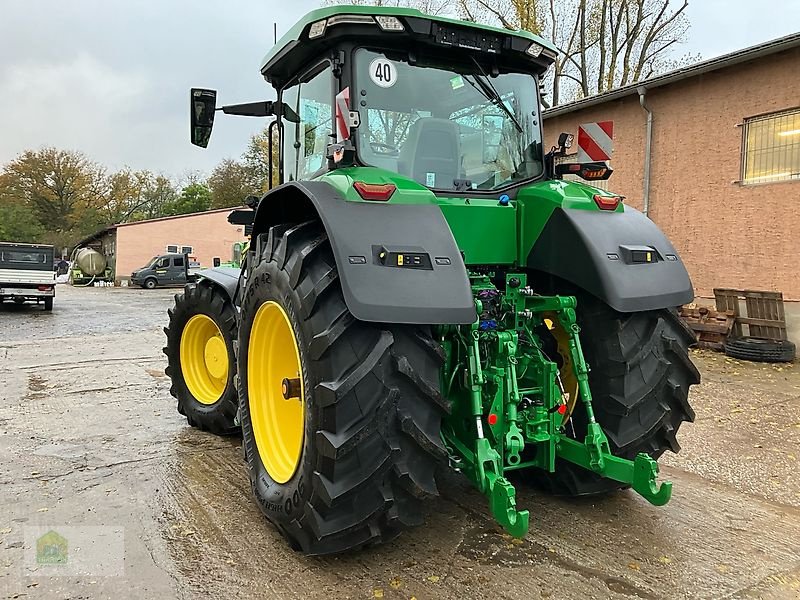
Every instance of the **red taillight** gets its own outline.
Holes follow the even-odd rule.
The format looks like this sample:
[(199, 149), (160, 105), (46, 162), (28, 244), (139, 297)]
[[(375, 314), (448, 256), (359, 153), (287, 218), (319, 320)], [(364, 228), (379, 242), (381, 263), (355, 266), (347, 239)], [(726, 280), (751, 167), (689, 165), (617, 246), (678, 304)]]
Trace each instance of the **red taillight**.
[(354, 187), (362, 199), (374, 201), (388, 201), (396, 190), (396, 186), (392, 183), (380, 184), (373, 184), (362, 182), (354, 182)]
[(599, 209), (604, 210), (615, 210), (619, 205), (622, 200), (620, 196), (608, 196), (597, 194), (593, 196), (595, 202)]
[(38, 291), (40, 291), (44, 292), (49, 291), (52, 289), (52, 286), (46, 285), (41, 285), (37, 287)]

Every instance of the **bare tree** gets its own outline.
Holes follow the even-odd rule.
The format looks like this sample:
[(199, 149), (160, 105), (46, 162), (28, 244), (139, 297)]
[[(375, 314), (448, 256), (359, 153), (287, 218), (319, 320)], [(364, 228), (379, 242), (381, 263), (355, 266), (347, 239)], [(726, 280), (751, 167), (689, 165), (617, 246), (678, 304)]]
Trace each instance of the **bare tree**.
[(555, 62), (550, 84), (554, 105), (564, 98), (569, 100), (603, 92), (645, 79), (657, 73), (698, 58), (694, 55), (673, 59), (674, 46), (685, 40), (689, 25), (686, 15), (688, 0), (458, 0), (458, 10), (463, 17), (475, 21), (493, 22), (511, 29), (523, 29), (549, 37), (561, 50)]
[[(454, 14), (471, 21), (499, 25), (509, 29), (522, 29), (548, 38), (556, 44), (560, 51), (546, 84), (552, 92), (552, 104), (584, 97), (643, 80), (656, 74), (699, 59), (697, 55), (674, 56), (676, 45), (685, 40), (689, 27), (686, 11), (688, 0), (353, 0), (354, 4), (403, 7), (412, 6), (432, 14)], [(326, 4), (339, 3), (332, 0)]]

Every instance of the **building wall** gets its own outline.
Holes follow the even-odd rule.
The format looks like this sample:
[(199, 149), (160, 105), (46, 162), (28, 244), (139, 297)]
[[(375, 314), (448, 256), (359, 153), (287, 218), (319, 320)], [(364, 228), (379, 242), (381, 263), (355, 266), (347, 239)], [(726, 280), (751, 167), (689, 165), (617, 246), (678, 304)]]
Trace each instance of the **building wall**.
[(176, 217), (153, 220), (121, 225), (117, 227), (116, 258), (116, 280), (127, 279), (132, 271), (145, 265), (151, 257), (166, 253), (166, 245), (174, 244), (193, 247), (193, 256), (205, 267), (213, 266), (212, 258), (219, 257), (223, 261), (231, 260), (233, 244), (245, 240), (242, 226), (234, 226), (226, 221), (231, 210), (227, 209)]
[[(800, 255), (800, 181), (743, 186), (736, 182), (740, 177), (742, 130), (739, 126), (745, 118), (800, 106), (800, 49), (795, 49), (650, 90), (646, 98), (654, 119), (651, 175), (650, 216), (668, 236), (686, 262), (698, 296), (711, 296), (714, 287), (781, 291), (787, 300), (800, 300), (800, 279), (797, 266)], [(553, 145), (560, 131), (576, 132), (579, 123), (607, 120), (614, 120), (614, 152), (611, 163), (614, 170), (608, 188), (625, 195), (625, 202), (641, 210), (642, 206), (646, 114), (640, 106), (637, 94), (545, 120), (546, 145)]]

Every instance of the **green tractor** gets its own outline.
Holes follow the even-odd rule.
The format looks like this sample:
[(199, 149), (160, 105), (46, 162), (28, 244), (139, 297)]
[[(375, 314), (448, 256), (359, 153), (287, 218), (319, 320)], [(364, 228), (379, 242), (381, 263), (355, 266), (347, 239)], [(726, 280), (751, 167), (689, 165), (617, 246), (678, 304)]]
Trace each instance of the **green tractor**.
[(280, 151), (276, 186), (251, 210), (242, 210), (236, 221), (252, 223), (252, 238), (240, 269), (210, 269), (176, 299), (167, 330), (168, 373), (179, 410), (193, 426), (218, 434), (241, 433), (252, 488), (259, 507), (295, 549), (312, 555), (341, 552), (388, 540), (424, 520), (420, 502), (437, 494), (436, 472), (441, 466), (463, 473), (486, 498), (492, 515), (513, 537), (527, 534), (530, 514), (516, 505), (515, 485), (532, 484), (556, 494), (585, 495), (631, 488), (655, 506), (669, 501), (672, 483), (657, 481), (657, 459), (665, 450), (678, 451), (678, 427), (694, 418), (687, 393), (700, 378), (686, 351), (693, 338), (674, 310), (694, 297), (691, 282), (677, 251), (653, 223), (614, 194), (561, 178), (567, 172), (591, 180), (609, 176), (606, 164), (559, 164), (570, 136), (548, 151), (543, 144), (540, 81), (557, 54), (554, 46), (535, 35), (426, 15), (412, 9), (340, 6), (314, 10), (289, 31), (264, 58), (261, 73), (277, 92), (277, 100), (217, 107), (215, 90), (191, 90), (191, 134), (194, 145), (207, 146), (216, 112), (274, 118), (269, 129)]

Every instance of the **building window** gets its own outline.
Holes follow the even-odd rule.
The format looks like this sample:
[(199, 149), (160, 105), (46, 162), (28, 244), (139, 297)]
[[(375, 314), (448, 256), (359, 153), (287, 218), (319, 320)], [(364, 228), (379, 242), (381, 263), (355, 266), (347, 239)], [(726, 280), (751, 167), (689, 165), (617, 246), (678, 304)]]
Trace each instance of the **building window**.
[(192, 254), (193, 252), (193, 247), (191, 246), (181, 246), (181, 253), (184, 254)]
[(745, 119), (743, 130), (743, 152), (741, 184), (753, 184), (800, 179), (800, 108), (767, 115)]
[(167, 245), (166, 248), (166, 252), (169, 253), (177, 253), (178, 251), (178, 246), (176, 245)]

